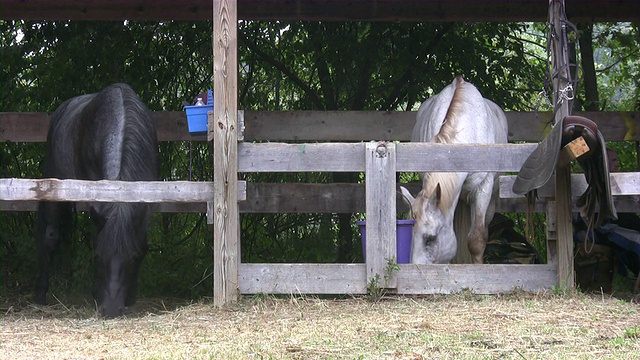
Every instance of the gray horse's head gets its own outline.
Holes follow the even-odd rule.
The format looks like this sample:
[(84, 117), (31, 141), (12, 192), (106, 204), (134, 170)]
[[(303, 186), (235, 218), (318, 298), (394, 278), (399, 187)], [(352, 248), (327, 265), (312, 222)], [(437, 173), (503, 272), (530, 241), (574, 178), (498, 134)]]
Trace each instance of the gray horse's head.
[(434, 190), (428, 194), (424, 189), (414, 198), (406, 188), (401, 187), (402, 194), (411, 207), (411, 215), (416, 221), (413, 228), (411, 258), (411, 263), (422, 264), (429, 264), (448, 263), (455, 257), (457, 249), (457, 242), (453, 228), (452, 220), (443, 211), (441, 206), (442, 196), (442, 190), (440, 184), (437, 184)]

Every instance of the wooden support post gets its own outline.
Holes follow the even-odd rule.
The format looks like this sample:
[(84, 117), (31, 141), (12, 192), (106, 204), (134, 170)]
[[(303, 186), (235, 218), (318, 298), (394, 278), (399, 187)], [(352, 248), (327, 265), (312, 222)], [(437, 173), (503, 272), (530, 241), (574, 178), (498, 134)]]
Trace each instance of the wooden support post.
[(546, 215), (546, 228), (547, 250), (547, 264), (554, 264), (557, 266), (558, 261), (557, 258), (557, 252), (558, 248), (557, 241), (557, 231), (556, 222), (557, 218), (556, 213), (556, 206), (555, 201), (549, 201), (546, 205), (545, 213)]
[(238, 126), (237, 85), (238, 70), (237, 57), (237, 0), (213, 0), (213, 7), (214, 109), (213, 130), (213, 137), (214, 229), (213, 248), (214, 252), (213, 267), (213, 302), (216, 307), (237, 300), (238, 288), (239, 236), (238, 225), (239, 219), (237, 190), (238, 172), (238, 157), (237, 130)]
[[(573, 249), (572, 206), (571, 189), (570, 166), (556, 166), (556, 188), (555, 192), (556, 210), (556, 224), (558, 251), (557, 255), (558, 265), (558, 285), (564, 289), (572, 289), (575, 285), (573, 258)], [(563, 119), (570, 114), (569, 100), (562, 97), (561, 90), (566, 89), (569, 84), (568, 79), (570, 80), (568, 51), (566, 47), (568, 43), (566, 31), (566, 25), (562, 23), (561, 17), (564, 13), (564, 0), (550, 0), (549, 15), (551, 31), (554, 35), (550, 37), (551, 45), (551, 55), (553, 69), (552, 73), (557, 75), (553, 78), (554, 96), (554, 101), (559, 107), (556, 113), (555, 122), (556, 126), (560, 126)]]
[(367, 284), (375, 284), (380, 287), (387, 288), (396, 288), (397, 281), (395, 271), (389, 271), (388, 265), (390, 261), (397, 263), (396, 232), (396, 149), (395, 144), (388, 142), (370, 142), (366, 144), (365, 174), (366, 196), (366, 256)]
[(570, 166), (556, 168), (556, 217), (558, 253), (557, 252), (558, 268), (558, 285), (564, 289), (570, 289), (575, 286), (574, 265), (573, 253), (574, 249), (573, 237), (572, 216), (571, 181)]

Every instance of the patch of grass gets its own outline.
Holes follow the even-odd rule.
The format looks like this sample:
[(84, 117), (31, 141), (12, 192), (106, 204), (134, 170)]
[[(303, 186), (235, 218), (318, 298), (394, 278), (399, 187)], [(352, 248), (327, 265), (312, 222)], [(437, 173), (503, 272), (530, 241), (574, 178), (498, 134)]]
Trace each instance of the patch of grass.
[(401, 269), (394, 259), (386, 259), (387, 263), (384, 268), (384, 274), (383, 279), (385, 280), (381, 283), (380, 274), (375, 274), (369, 281), (367, 285), (367, 293), (369, 301), (376, 303), (382, 299), (386, 293), (386, 289), (389, 281), (393, 275)]
[[(473, 295), (468, 293), (426, 296), (403, 296), (385, 295), (385, 301), (369, 302), (365, 296), (346, 298), (320, 298), (309, 296), (241, 296), (238, 303), (220, 308), (213, 306), (209, 300), (197, 302), (144, 299), (123, 318), (104, 320), (96, 316), (93, 305), (71, 304), (36, 307), (26, 302), (19, 306), (3, 306), (1, 334), (3, 357), (13, 359), (48, 357), (54, 358), (155, 359), (181, 358), (198, 359), (425, 359), (429, 358), (482, 359), (506, 358), (511, 359), (590, 358), (638, 360), (640, 352), (639, 330), (637, 321), (638, 303), (599, 295), (577, 294), (573, 296), (557, 296), (551, 292), (535, 293), (518, 292), (504, 295)], [(2, 298), (3, 304), (11, 299)]]
[(625, 338), (632, 339), (640, 339), (640, 328), (636, 325), (631, 328), (627, 328), (625, 331)]

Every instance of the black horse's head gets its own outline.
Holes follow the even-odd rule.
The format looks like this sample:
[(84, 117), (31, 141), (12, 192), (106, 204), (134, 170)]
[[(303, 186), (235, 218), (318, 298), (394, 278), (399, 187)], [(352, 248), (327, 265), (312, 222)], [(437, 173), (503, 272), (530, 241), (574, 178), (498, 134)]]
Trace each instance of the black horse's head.
[(137, 282), (137, 275), (143, 258), (132, 258), (126, 259), (121, 256), (115, 256), (111, 258), (97, 257), (96, 262), (94, 288), (94, 292), (101, 314), (106, 318), (112, 318), (124, 315), (125, 308), (134, 304), (136, 300)]
[(97, 226), (98, 233), (94, 243), (94, 262), (95, 272), (93, 293), (102, 315), (107, 318), (113, 318), (123, 315), (126, 307), (134, 304), (136, 300), (138, 275), (141, 264), (148, 248), (147, 242), (148, 212), (143, 210), (146, 205), (140, 204), (119, 204), (103, 204), (103, 208), (107, 207), (111, 210), (100, 209), (100, 213), (110, 213), (112, 217), (105, 219), (95, 211), (92, 211), (92, 216)]

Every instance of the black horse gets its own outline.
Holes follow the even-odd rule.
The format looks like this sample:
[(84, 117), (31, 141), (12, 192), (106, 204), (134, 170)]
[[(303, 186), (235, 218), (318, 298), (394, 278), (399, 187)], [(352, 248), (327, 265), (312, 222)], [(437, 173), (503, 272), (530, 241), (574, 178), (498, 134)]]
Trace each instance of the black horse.
[[(155, 123), (148, 108), (127, 84), (114, 84), (95, 94), (78, 96), (66, 101), (52, 114), (48, 132), (46, 156), (42, 168), (44, 178), (96, 180), (151, 181), (159, 179), (159, 156)], [(104, 317), (114, 317), (122, 315), (126, 306), (135, 303), (139, 268), (148, 248), (147, 233), (151, 210), (148, 204), (136, 203), (96, 203), (90, 205), (91, 217), (96, 226), (96, 236), (93, 242), (94, 276), (93, 294)], [(52, 254), (58, 247), (64, 229), (70, 225), (72, 203), (58, 202), (40, 202), (39, 207), (37, 240), (40, 265), (40, 275), (36, 285), (35, 302), (46, 305)]]

